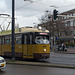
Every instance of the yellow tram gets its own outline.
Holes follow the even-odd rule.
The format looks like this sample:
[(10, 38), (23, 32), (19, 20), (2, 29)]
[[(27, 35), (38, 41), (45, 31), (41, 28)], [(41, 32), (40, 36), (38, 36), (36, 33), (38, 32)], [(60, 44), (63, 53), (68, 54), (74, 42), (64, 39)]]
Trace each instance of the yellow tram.
[[(49, 31), (47, 30), (43, 31), (35, 28), (24, 28), (24, 30), (20, 32), (15, 33), (15, 58), (19, 58), (34, 59), (38, 59), (49, 58), (50, 56), (50, 50), (49, 35)], [(0, 55), (2, 56), (11, 57), (12, 53), (11, 55), (11, 34), (7, 34), (3, 35), (0, 35)]]

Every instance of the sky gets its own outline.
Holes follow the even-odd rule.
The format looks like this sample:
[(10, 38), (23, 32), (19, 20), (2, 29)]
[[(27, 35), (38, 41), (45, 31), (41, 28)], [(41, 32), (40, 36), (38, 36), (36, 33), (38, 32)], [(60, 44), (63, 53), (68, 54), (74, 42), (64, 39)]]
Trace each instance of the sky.
[[(15, 19), (16, 17), (15, 22), (17, 25), (18, 23), (20, 27), (30, 26), (34, 27), (32, 26), (36, 25), (40, 23), (39, 18), (42, 18), (40, 17), (46, 13), (46, 11), (50, 11), (51, 15), (54, 9), (55, 9), (59, 11), (59, 13), (67, 11), (75, 8), (75, 0), (25, 0), (27, 1), (21, 0), (15, 0)], [(11, 17), (12, 13), (12, 0), (0, 0), (0, 14), (9, 14)], [(8, 22), (3, 23), (3, 22), (5, 18), (0, 18), (0, 23), (1, 27), (7, 27), (9, 21), (10, 23), (11, 19), (7, 19), (6, 21)], [(57, 7), (59, 8), (56, 8)]]

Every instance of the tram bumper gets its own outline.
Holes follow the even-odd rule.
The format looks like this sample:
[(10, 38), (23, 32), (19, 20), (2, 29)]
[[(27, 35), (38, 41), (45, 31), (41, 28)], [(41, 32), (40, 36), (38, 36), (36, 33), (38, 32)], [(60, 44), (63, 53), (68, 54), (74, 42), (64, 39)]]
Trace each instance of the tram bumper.
[(50, 58), (50, 53), (34, 53), (33, 56), (34, 59), (43, 59)]

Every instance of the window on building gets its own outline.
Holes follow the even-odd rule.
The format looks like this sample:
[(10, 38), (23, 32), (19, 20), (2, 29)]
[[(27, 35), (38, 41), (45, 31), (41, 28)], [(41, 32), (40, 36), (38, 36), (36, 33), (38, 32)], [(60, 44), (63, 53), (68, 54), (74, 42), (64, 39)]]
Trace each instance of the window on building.
[(69, 15), (67, 15), (67, 20), (69, 17)]
[(67, 24), (68, 28), (70, 25), (70, 21), (68, 21)]
[(75, 13), (73, 13), (73, 16), (75, 16)]
[(72, 16), (72, 14), (69, 15)]
[(64, 25), (67, 27), (67, 24)]
[(73, 21), (71, 21), (70, 24), (70, 26), (73, 26)]
[(64, 17), (64, 19), (67, 19), (67, 17)]
[(75, 19), (73, 22), (73, 26), (75, 26)]

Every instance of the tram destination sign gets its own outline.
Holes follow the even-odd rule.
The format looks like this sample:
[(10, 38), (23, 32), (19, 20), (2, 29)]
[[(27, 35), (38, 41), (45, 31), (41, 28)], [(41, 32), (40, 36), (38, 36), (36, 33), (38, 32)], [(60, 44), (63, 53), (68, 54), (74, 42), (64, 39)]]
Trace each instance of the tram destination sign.
[(48, 35), (48, 33), (40, 33), (40, 35)]

